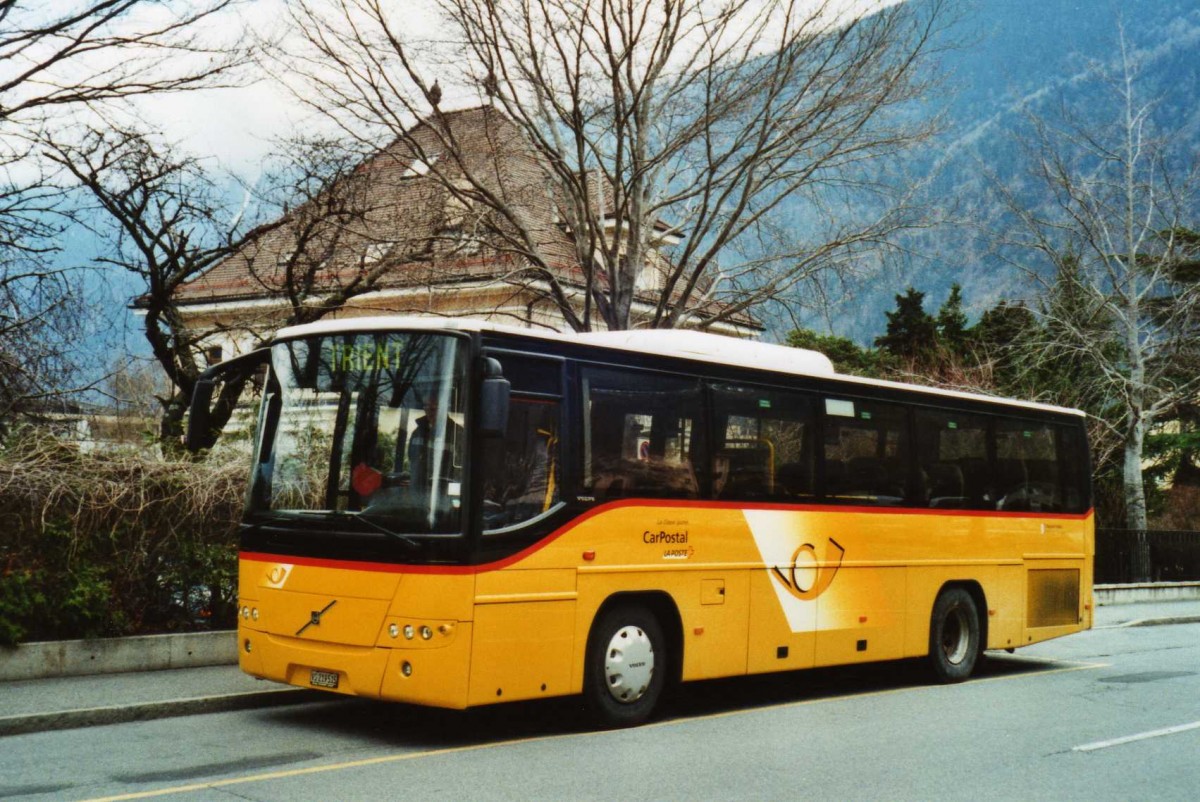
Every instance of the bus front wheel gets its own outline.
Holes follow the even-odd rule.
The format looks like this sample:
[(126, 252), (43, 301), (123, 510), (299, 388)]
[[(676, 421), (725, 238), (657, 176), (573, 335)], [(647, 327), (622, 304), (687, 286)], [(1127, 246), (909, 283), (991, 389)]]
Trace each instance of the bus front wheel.
[(584, 679), (584, 698), (593, 719), (597, 724), (607, 727), (625, 727), (640, 724), (649, 718), (662, 695), (667, 667), (666, 641), (659, 621), (648, 609), (634, 605), (620, 605), (604, 611), (594, 624), (589, 640)]
[(980, 642), (981, 632), (978, 609), (972, 596), (964, 588), (950, 588), (943, 591), (936, 600), (931, 618), (929, 656), (933, 672), (939, 681), (945, 683), (961, 682), (971, 676), (980, 652)]

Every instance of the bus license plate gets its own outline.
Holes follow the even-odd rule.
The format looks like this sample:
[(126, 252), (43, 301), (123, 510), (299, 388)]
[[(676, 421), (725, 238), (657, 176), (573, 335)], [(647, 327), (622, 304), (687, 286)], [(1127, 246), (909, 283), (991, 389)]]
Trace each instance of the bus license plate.
[(334, 689), (338, 688), (339, 674), (335, 672), (317, 670), (313, 669), (310, 675), (310, 682), (312, 686)]

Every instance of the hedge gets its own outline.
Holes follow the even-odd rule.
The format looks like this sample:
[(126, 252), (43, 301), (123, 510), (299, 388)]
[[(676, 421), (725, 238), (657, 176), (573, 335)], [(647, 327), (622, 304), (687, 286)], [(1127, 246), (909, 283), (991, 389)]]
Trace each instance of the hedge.
[(243, 502), (248, 459), (239, 444), (216, 450), (203, 461), (167, 460), (140, 448), (89, 450), (28, 430), (9, 437), (0, 447), (0, 645), (26, 641), (115, 636), (229, 627), (235, 625), (236, 533)]

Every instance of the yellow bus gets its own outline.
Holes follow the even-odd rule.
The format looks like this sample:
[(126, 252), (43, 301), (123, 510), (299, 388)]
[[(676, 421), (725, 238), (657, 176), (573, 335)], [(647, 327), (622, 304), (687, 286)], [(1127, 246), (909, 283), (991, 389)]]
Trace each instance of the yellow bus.
[(1076, 410), (841, 375), (818, 353), (681, 330), (564, 335), (467, 321), (380, 317), (325, 322), (281, 330), (268, 348), (208, 370), (193, 400), (189, 444), (203, 444), (216, 386), (236, 387), (265, 362), (251, 476), (240, 539), (238, 645), (242, 670), (256, 677), (333, 692), (451, 708), (580, 693), (600, 724), (622, 727), (648, 719), (667, 685), (685, 681), (915, 657), (925, 657), (939, 681), (965, 680), (985, 649), (1011, 649), (1091, 627), (1093, 527), (1084, 416)]

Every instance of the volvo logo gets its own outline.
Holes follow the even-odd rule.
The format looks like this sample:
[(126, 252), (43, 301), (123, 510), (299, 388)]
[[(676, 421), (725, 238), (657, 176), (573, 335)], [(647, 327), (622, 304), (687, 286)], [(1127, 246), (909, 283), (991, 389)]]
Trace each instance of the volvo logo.
[(319, 626), (323, 615), (337, 603), (337, 600), (333, 600), (319, 611), (311, 611), (310, 620), (303, 625), (295, 634), (299, 636), (312, 626)]

